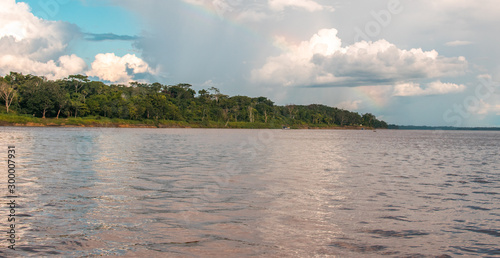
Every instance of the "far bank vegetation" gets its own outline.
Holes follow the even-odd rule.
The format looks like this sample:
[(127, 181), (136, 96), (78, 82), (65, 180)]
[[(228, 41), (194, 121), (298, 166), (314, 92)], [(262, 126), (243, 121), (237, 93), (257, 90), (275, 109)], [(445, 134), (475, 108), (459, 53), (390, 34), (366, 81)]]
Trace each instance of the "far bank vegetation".
[(0, 78), (0, 100), (2, 104), (0, 121), (11, 123), (43, 122), (46, 118), (56, 124), (65, 124), (62, 120), (73, 123), (85, 125), (86, 121), (125, 124), (141, 124), (159, 126), (169, 124), (175, 127), (220, 127), (243, 128), (280, 128), (284, 126), (295, 128), (315, 128), (356, 127), (387, 128), (386, 122), (379, 120), (372, 114), (362, 114), (323, 105), (275, 105), (273, 101), (265, 97), (229, 96), (222, 93), (216, 88), (203, 89), (196, 92), (190, 84), (163, 85), (159, 83), (145, 84), (136, 82), (129, 85), (107, 85), (102, 82), (89, 80), (87, 76), (73, 75), (61, 80), (48, 80), (43, 77), (11, 72), (10, 74)]

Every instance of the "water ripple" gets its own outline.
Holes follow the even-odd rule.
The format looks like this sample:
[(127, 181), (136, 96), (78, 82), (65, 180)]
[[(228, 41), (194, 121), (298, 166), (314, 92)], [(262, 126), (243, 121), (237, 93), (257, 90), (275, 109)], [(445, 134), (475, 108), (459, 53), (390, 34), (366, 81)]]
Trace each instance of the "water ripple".
[[(498, 150), (500, 139), (498, 132), (472, 132), (380, 131), (375, 134), (367, 131), (250, 130), (38, 128), (16, 128), (2, 127), (0, 133), (3, 149), (8, 141), (19, 147), (19, 188), (22, 194), (19, 199), (19, 243), (18, 256), (55, 256), (74, 257), (97, 256), (157, 257), (162, 256), (185, 257), (240, 257), (244, 256), (299, 257), (323, 256), (356, 257), (390, 256), (405, 257), (498, 256), (500, 184)], [(0, 256), (14, 256), (9, 250), (0, 250)], [(6, 221), (1, 221), (0, 226), (7, 228)]]

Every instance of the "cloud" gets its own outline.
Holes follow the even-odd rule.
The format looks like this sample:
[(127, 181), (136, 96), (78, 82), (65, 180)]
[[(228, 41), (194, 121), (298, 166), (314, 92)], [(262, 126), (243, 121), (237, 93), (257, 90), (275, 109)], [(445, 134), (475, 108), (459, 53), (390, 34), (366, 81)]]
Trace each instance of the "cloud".
[(66, 51), (70, 41), (81, 36), (80, 30), (77, 26), (64, 22), (46, 21), (38, 18), (33, 15), (28, 5), (21, 2), (16, 4), (15, 0), (5, 0), (0, 3), (0, 54), (5, 54), (22, 55), (38, 61), (45, 62), (56, 58)]
[[(450, 14), (450, 17), (453, 17), (463, 19), (469, 21), (472, 19), (476, 20), (491, 21), (499, 21), (500, 6), (497, 0), (482, 0), (470, 1), (462, 0), (458, 1), (454, 0), (425, 0), (424, 3), (426, 2), (433, 10), (439, 10), (446, 13)], [(460, 14), (459, 16), (456, 14)]]
[(222, 19), (228, 16), (232, 16), (242, 20), (259, 21), (263, 19), (268, 17), (268, 15), (257, 8), (255, 8), (263, 5), (259, 4), (249, 4), (240, 0), (182, 0), (185, 2), (192, 5), (202, 6), (204, 8), (218, 15)]
[(201, 87), (206, 88), (216, 87), (220, 87), (222, 85), (219, 83), (217, 83), (212, 80), (208, 80), (206, 81), (200, 85)]
[(95, 60), (92, 64), (92, 69), (86, 73), (89, 76), (94, 76), (106, 81), (114, 83), (122, 83), (126, 84), (132, 81), (136, 81), (137, 74), (156, 74), (157, 72), (150, 67), (146, 62), (134, 55), (128, 54), (122, 57), (117, 56), (113, 53), (107, 53), (105, 54), (100, 54), (96, 55)]
[(397, 84), (395, 87), (393, 96), (400, 96), (404, 97), (411, 96), (417, 96), (438, 95), (442, 95), (446, 94), (463, 92), (466, 88), (466, 85), (461, 85), (450, 83), (443, 83), (440, 81), (434, 81), (436, 82), (429, 83), (426, 88), (422, 88), (419, 84), (411, 82), (407, 83)]
[(444, 45), (449, 46), (461, 46), (470, 45), (474, 43), (470, 41), (463, 41), (458, 40), (454, 41), (448, 42)]
[(325, 6), (321, 5), (314, 1), (310, 0), (269, 0), (269, 6), (271, 10), (278, 11), (282, 11), (286, 8), (288, 7), (297, 8), (301, 8), (306, 10), (310, 12), (321, 11), (325, 10), (334, 11), (333, 7)]
[[(71, 42), (75, 39), (83, 39), (83, 34), (78, 26), (64, 22), (43, 20), (33, 15), (28, 5), (22, 2), (17, 3), (13, 0), (3, 0), (0, 4), (0, 74), (6, 74), (12, 71), (44, 76), (50, 79), (60, 79), (75, 74), (87, 73), (100, 79), (114, 82), (127, 83), (132, 80), (155, 73), (146, 62), (134, 55), (126, 55), (122, 57), (117, 57), (113, 54), (98, 54), (92, 65), (92, 70), (87, 72), (88, 66), (83, 59), (74, 54), (68, 53)], [(118, 35), (110, 33), (106, 34), (96, 34), (88, 33), (86, 39), (92, 41), (115, 40), (136, 40), (135, 36)]]
[(322, 5), (313, 0), (256, 0), (252, 1), (232, 0), (183, 0), (183, 2), (193, 5), (200, 6), (218, 15), (222, 19), (231, 17), (236, 20), (248, 22), (258, 22), (272, 18), (276, 18), (276, 13), (285, 11), (285, 9), (296, 9), (305, 10), (309, 12), (328, 11), (333, 12), (334, 8), (330, 6)]
[(500, 115), (500, 104), (489, 104), (482, 100), (480, 100), (477, 108), (468, 111), (473, 112), (478, 115), (487, 115), (491, 113), (495, 113), (496, 116)]
[(81, 35), (79, 28), (74, 25), (63, 22), (47, 21), (37, 18), (32, 14), (29, 6), (22, 2), (16, 3), (15, 0), (5, 0), (0, 3), (0, 73), (5, 74), (11, 71), (15, 71), (45, 76), (49, 79), (54, 79), (64, 77), (76, 73), (82, 72), (86, 67), (85, 61), (75, 55), (68, 55), (67, 50), (69, 43), (75, 38), (79, 38)]
[(59, 57), (57, 61), (51, 60), (47, 62), (40, 62), (23, 56), (5, 55), (0, 56), (0, 71), (4, 74), (14, 71), (43, 76), (51, 80), (63, 78), (73, 74), (78, 74), (84, 71), (87, 67), (87, 65), (83, 59), (73, 54), (74, 55), (66, 55)]
[(357, 110), (359, 109), (362, 102), (361, 100), (357, 100), (353, 101), (345, 101), (338, 104), (336, 106), (339, 108), (347, 110)]
[(284, 53), (278, 56), (269, 57), (261, 68), (252, 70), (252, 79), (257, 82), (287, 86), (354, 86), (392, 84), (396, 82), (451, 76), (456, 76), (464, 74), (467, 68), (467, 60), (463, 57), (448, 58), (440, 56), (436, 50), (424, 51), (420, 49), (402, 50), (385, 40), (370, 42), (362, 41), (343, 48), (341, 39), (337, 37), (337, 29), (322, 29), (308, 41), (303, 41), (297, 45), (289, 44), (282, 38), (277, 38), (277, 45), (283, 46)]
[(98, 41), (113, 40), (132, 41), (139, 39), (139, 37), (138, 36), (122, 35), (118, 35), (111, 33), (98, 34), (90, 33), (86, 33), (85, 35), (85, 39), (91, 41)]
[(264, 11), (258, 10), (247, 10), (242, 12), (237, 16), (237, 20), (241, 21), (258, 22), (262, 21), (269, 18), (271, 16)]

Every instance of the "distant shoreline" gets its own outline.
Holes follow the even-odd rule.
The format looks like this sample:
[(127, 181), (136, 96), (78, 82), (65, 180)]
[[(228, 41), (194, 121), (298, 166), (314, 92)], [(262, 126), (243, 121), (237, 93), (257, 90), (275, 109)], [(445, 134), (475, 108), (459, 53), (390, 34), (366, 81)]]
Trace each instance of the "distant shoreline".
[(500, 127), (463, 127), (441, 126), (409, 126), (393, 125), (389, 125), (388, 129), (401, 130), (417, 130), (438, 131), (500, 131)]
[[(157, 129), (161, 128), (166, 129), (222, 129), (267, 129), (280, 130), (280, 128), (274, 128), (270, 127), (266, 128), (260, 127), (221, 127), (213, 127), (189, 126), (183, 127), (163, 125), (157, 126), (143, 125), (125, 125), (127, 124), (113, 126), (105, 125), (102, 126), (98, 125), (49, 125), (33, 124), (0, 124), (0, 127), (23, 127), (58, 128), (129, 128), (142, 129), (140, 128), (148, 129)], [(290, 130), (365, 130), (369, 131), (375, 129), (368, 128), (350, 127), (352, 126), (340, 127), (314, 127), (302, 126), (295, 128), (290, 128)], [(383, 128), (379, 128), (375, 130), (388, 130)]]
[[(54, 118), (41, 118), (11, 115), (12, 116), (0, 118), (0, 127), (45, 127), (68, 128), (183, 128), (188, 129), (192, 128), (209, 129), (282, 129), (283, 125), (269, 124), (258, 122), (254, 123), (246, 122), (230, 122), (226, 124), (211, 121), (207, 123), (196, 122), (192, 123), (181, 121), (172, 121), (164, 120), (157, 122), (152, 120), (142, 121), (102, 118), (98, 119), (90, 117), (86, 118), (62, 118), (58, 119)], [(409, 126), (391, 125), (386, 129), (407, 131), (412, 130), (437, 131), (500, 131), (500, 127), (459, 127), (437, 126)], [(341, 126), (321, 124), (320, 125), (298, 124), (300, 125), (285, 125), (291, 129), (328, 130), (387, 130), (383, 128), (374, 129), (370, 127), (358, 126)]]
[[(165, 120), (157, 122), (151, 120), (145, 121), (141, 121), (114, 119), (107, 119), (103, 118), (99, 119), (91, 118), (62, 118), (58, 119), (54, 118), (42, 118), (18, 116), (12, 116), (7, 119), (0, 119), (0, 126), (7, 127), (42, 127), (65, 128), (183, 128), (228, 129), (282, 129), (284, 125), (269, 124), (258, 122), (254, 123), (246, 122), (230, 122), (226, 124), (211, 121), (207, 123), (198, 122), (191, 123), (180, 121), (169, 121)], [(312, 129), (319, 130), (323, 129), (334, 130), (372, 130), (374, 128), (358, 126), (335, 126), (322, 124), (318, 125), (300, 124), (298, 125), (285, 125), (291, 129)]]

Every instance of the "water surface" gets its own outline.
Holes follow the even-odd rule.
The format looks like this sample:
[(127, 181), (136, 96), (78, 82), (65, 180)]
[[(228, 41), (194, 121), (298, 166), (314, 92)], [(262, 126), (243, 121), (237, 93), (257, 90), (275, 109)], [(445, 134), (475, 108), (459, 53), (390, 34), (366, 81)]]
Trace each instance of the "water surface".
[[(7, 145), (16, 145), (19, 201), (18, 215), (18, 244), (15, 251), (8, 250), (5, 241), (0, 252), (4, 256), (61, 256), (72, 257), (93, 256), (234, 257), (238, 256), (297, 257), (323, 256), (336, 257), (404, 257), (469, 256), (500, 257), (500, 161), (499, 156), (500, 132), (370, 131), (167, 129), (65, 128), (24, 128), (4, 127), (0, 129), (1, 149), (6, 153)], [(7, 175), (6, 162), (2, 159), (0, 173)], [(2, 232), (8, 229), (5, 216), (1, 221)], [(7, 189), (6, 180), (1, 180), (0, 188)], [(8, 214), (7, 208), (2, 208), (0, 213)]]

